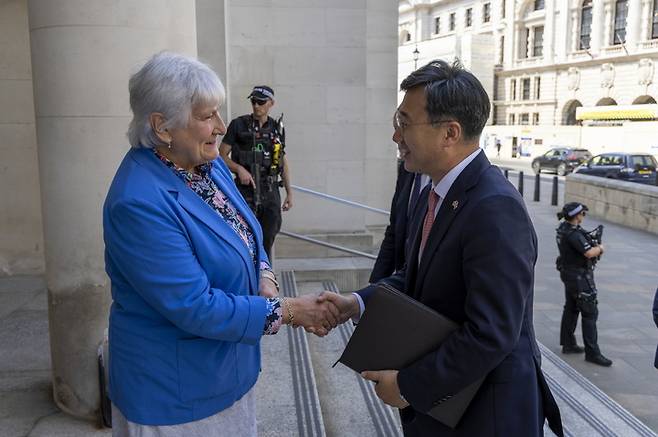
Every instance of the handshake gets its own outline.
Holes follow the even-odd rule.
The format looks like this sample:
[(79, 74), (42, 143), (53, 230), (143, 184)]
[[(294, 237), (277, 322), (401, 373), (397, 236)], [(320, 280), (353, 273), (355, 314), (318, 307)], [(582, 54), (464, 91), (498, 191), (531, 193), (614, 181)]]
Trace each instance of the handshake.
[(352, 294), (345, 296), (328, 291), (324, 291), (318, 295), (309, 295), (293, 298), (282, 298), (283, 323), (291, 325), (293, 327), (302, 326), (306, 331), (322, 337), (328, 334), (330, 330), (352, 318), (360, 313), (360, 307), (357, 298)]

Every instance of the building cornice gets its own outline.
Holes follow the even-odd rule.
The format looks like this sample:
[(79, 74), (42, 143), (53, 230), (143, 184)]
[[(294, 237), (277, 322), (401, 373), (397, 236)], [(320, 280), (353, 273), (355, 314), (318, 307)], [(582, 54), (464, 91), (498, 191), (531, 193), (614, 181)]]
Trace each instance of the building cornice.
[(626, 55), (616, 56), (596, 57), (591, 59), (573, 60), (569, 60), (564, 62), (548, 64), (535, 64), (507, 69), (500, 69), (495, 72), (500, 77), (515, 76), (526, 73), (533, 73), (567, 69), (571, 67), (588, 67), (600, 65), (606, 63), (618, 63), (635, 62), (641, 59), (646, 58), (658, 59), (658, 51), (637, 53)]

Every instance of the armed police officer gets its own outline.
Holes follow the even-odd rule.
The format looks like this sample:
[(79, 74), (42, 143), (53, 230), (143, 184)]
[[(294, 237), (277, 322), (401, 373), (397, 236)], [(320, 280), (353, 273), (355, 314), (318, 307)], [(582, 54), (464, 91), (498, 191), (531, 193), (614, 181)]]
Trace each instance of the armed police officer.
[[(230, 122), (220, 147), (220, 154), (229, 168), (236, 176), (235, 181), (239, 190), (258, 218), (263, 231), (263, 244), (269, 258), (276, 234), (279, 232), (282, 223), (281, 210), (286, 211), (292, 208), (293, 203), (288, 164), (285, 153), (285, 132), (283, 128), (282, 115), (277, 121), (268, 115), (274, 103), (274, 92), (270, 86), (255, 86), (248, 97), (252, 106), (252, 113), (238, 117)], [(282, 205), (279, 190), (280, 184), (285, 188), (286, 197)]]
[[(565, 219), (558, 225), (556, 238), (559, 251), (559, 256), (556, 264), (565, 287), (565, 303), (561, 321), (560, 342), (564, 354), (585, 352), (585, 360), (601, 366), (610, 366), (613, 362), (601, 354), (597, 341), (597, 331), (596, 322), (598, 317), (597, 296), (597, 291), (593, 275), (595, 263), (605, 251), (601, 242), (602, 226), (591, 232), (585, 231), (581, 226), (588, 210), (586, 205), (576, 202), (572, 202), (564, 205), (563, 209), (557, 215), (560, 220)], [(580, 313), (584, 348), (576, 344), (574, 333)]]

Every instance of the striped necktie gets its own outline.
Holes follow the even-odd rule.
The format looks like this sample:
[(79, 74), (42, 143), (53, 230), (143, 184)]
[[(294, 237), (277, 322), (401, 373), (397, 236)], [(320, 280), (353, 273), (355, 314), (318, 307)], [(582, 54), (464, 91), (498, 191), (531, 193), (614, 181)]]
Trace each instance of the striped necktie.
[(428, 238), (435, 220), (435, 210), (439, 200), (440, 196), (431, 188), (428, 195), (428, 207), (426, 215), (423, 223), (421, 240), (419, 252), (419, 260), (420, 260)]

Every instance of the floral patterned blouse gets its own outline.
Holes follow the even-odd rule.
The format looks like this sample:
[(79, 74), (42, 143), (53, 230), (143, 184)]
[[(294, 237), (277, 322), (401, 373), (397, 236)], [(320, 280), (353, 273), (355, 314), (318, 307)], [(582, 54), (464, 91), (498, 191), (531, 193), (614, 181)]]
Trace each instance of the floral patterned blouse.
[[(196, 173), (183, 169), (161, 154), (155, 148), (153, 150), (157, 158), (169, 168), (194, 192), (220, 216), (236, 233), (246, 246), (253, 262), (256, 267), (258, 263), (256, 256), (257, 250), (254, 235), (246, 221), (224, 193), (219, 188), (209, 175), (213, 164), (207, 163), (195, 167)], [(282, 324), (283, 318), (282, 306), (280, 298), (267, 298), (267, 312), (264, 329), (264, 334), (268, 335), (277, 333)], [(260, 263), (260, 270), (271, 270), (270, 265), (264, 261)]]

